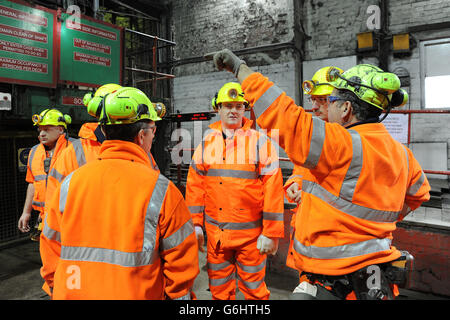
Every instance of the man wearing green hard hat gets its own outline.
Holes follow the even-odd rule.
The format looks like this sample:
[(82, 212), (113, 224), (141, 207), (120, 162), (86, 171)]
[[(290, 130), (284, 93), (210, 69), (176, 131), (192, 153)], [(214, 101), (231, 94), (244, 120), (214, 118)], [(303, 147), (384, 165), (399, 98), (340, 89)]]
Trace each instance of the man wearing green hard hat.
[[(394, 73), (385, 72), (376, 66), (365, 64), (357, 65), (342, 73), (332, 67), (328, 72), (329, 84), (335, 88), (328, 98), (328, 123), (310, 115), (282, 90), (262, 74), (252, 71), (242, 59), (226, 49), (210, 55), (218, 69), (233, 72), (241, 83), (247, 101), (263, 111), (257, 121), (260, 127), (267, 129), (279, 129), (279, 143), (294, 164), (308, 168), (312, 178), (302, 183), (302, 204), (296, 216), (293, 250), (295, 267), (307, 278), (294, 289), (291, 299), (393, 299), (398, 293), (396, 286), (405, 284), (407, 266), (411, 263), (411, 256), (392, 246), (393, 232), (396, 228), (396, 223), (429, 199), (430, 186), (423, 171), (411, 150), (395, 140), (381, 122), (392, 108), (404, 104), (407, 100), (406, 92), (400, 89), (400, 81)], [(375, 273), (376, 282), (370, 276)]]
[[(312, 105), (313, 115), (324, 121), (328, 122), (328, 98), (334, 89), (330, 84), (329, 74), (329, 70), (336, 69), (342, 74), (343, 70), (334, 66), (327, 66), (321, 68), (315, 72), (311, 80), (307, 80), (303, 81), (302, 86), (303, 91)], [(295, 215), (301, 202), (302, 182), (304, 179), (308, 180), (310, 174), (308, 169), (301, 166), (295, 165), (291, 175), (286, 181), (283, 187), (285, 191), (285, 195), (289, 202), (293, 202), (297, 204), (297, 207), (291, 211), (293, 214), (291, 220), (291, 233), (290, 235), (292, 241), (292, 237), (295, 231)], [(290, 242), (286, 261), (286, 265), (292, 269), (296, 269), (293, 257), (293, 241)], [(297, 270), (300, 275), (302, 270)]]
[(106, 138), (102, 145), (97, 159), (86, 164), (68, 175), (57, 189), (48, 208), (46, 224), (47, 231), (41, 240), (41, 246), (45, 248), (42, 258), (45, 272), (42, 273), (53, 299), (115, 299), (137, 300), (180, 299), (185, 300), (195, 298), (192, 288), (195, 278), (199, 272), (197, 242), (191, 217), (182, 195), (174, 184), (150, 166), (149, 154), (156, 126), (154, 122), (160, 120), (149, 98), (137, 88), (123, 87), (106, 95), (99, 106), (99, 121)]

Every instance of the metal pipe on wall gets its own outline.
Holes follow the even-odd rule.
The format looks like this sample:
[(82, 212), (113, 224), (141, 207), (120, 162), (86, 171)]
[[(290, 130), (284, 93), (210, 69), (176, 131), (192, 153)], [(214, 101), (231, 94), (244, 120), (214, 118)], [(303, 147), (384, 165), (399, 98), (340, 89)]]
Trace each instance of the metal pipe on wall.
[(94, 18), (97, 19), (97, 15), (99, 8), (99, 0), (93, 0), (93, 6)]

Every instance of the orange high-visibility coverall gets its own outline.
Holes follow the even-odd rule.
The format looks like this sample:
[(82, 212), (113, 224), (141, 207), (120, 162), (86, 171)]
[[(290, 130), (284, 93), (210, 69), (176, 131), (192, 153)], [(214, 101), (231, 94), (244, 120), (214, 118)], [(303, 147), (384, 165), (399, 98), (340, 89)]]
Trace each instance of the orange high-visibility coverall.
[(79, 134), (79, 139), (74, 140), (71, 145), (64, 150), (58, 158), (48, 175), (46, 194), (50, 200), (52, 194), (61, 183), (66, 176), (86, 163), (96, 159), (100, 151), (101, 144), (96, 138), (95, 131), (98, 127), (98, 123), (84, 123), (80, 129)]
[(41, 255), (45, 272), (43, 276), (52, 292), (52, 299), (183, 299), (191, 297), (191, 289), (198, 272), (198, 247), (191, 216), (182, 196), (174, 184), (158, 172), (150, 168), (150, 159), (143, 149), (133, 143), (115, 140), (107, 141), (102, 144), (98, 160), (94, 160), (68, 175), (53, 196), (48, 208), (47, 218), (41, 239)]
[(32, 204), (33, 209), (39, 212), (41, 218), (43, 221), (44, 210), (46, 197), (47, 181), (48, 175), (54, 166), (56, 161), (64, 150), (66, 148), (70, 146), (76, 139), (70, 138), (66, 138), (66, 134), (62, 134), (57, 141), (52, 155), (48, 173), (46, 173), (44, 169), (44, 160), (48, 157), (48, 153), (45, 149), (44, 145), (40, 143), (32, 147), (29, 153), (27, 168), (26, 181), (33, 184), (34, 188), (34, 194)]
[[(100, 129), (98, 123), (84, 123), (78, 133), (80, 139), (73, 140), (71, 145), (62, 151), (48, 175), (47, 182), (46, 196), (49, 200), (54, 192), (62, 182), (66, 176), (80, 167), (87, 163), (97, 159), (100, 152), (101, 144), (98, 140), (95, 132)], [(151, 154), (148, 155), (151, 156), (150, 167), (159, 171), (155, 162)], [(43, 290), (50, 295), (50, 292), (46, 282), (44, 284)], [(41, 273), (43, 274), (46, 272), (42, 266)], [(45, 224), (45, 214), (43, 219)], [(47, 207), (45, 211), (48, 211)]]
[(361, 124), (348, 129), (338, 124), (325, 122), (308, 114), (280, 89), (259, 73), (253, 73), (241, 84), (246, 98), (255, 108), (266, 109), (258, 119), (258, 124), (263, 128), (270, 129), (275, 128), (279, 129), (279, 142), (295, 165), (304, 166), (310, 170), (311, 176), (302, 181), (302, 204), (295, 220), (294, 254), (295, 264), (298, 269), (318, 274), (331, 275), (341, 275), (350, 273), (369, 265), (387, 262), (397, 259), (401, 253), (391, 244), (392, 233), (396, 228), (396, 222), (403, 219), (407, 214), (429, 199), (430, 186), (419, 164), (409, 149), (393, 139), (382, 123)]
[(270, 139), (265, 135), (251, 128), (252, 121), (244, 118), (242, 128), (235, 131), (232, 138), (224, 139), (220, 120), (209, 126), (212, 130), (196, 149), (189, 169), (186, 188), (186, 202), (191, 212), (195, 225), (203, 226), (204, 222), (207, 235), (207, 253), (209, 284), (213, 299), (235, 299), (235, 274), (237, 270), (239, 288), (247, 299), (268, 299), (270, 294), (264, 281), (267, 254), (260, 254), (256, 247), (258, 235), (262, 234), (271, 238), (280, 238), (284, 236), (283, 216), (284, 206), (281, 169), (279, 167), (277, 152)]
[[(294, 166), (292, 174), (286, 181), (283, 187), (285, 192), (286, 197), (289, 202), (293, 202), (287, 197), (286, 191), (293, 183), (297, 183), (299, 190), (301, 190), (303, 177), (309, 171), (305, 168), (300, 166)], [(290, 242), (286, 260), (286, 265), (292, 269), (296, 269), (294, 260), (293, 243), (293, 239), (295, 228), (295, 217), (298, 210), (299, 205), (297, 203), (297, 207), (291, 210), (292, 214), (290, 225)], [(299, 273), (301, 272), (299, 269)]]

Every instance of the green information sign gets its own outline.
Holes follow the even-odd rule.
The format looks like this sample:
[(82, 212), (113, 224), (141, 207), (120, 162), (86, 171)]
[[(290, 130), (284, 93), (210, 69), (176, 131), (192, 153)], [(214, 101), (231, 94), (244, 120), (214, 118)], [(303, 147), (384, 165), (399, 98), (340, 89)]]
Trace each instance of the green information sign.
[(122, 78), (122, 38), (123, 30), (116, 26), (82, 15), (78, 19), (65, 13), (61, 13), (60, 41), (60, 68), (59, 81), (62, 83), (89, 86), (99, 86), (108, 83), (114, 83), (121, 84)]
[(56, 29), (56, 11), (38, 6), (33, 6), (20, 0), (0, 0), (0, 82), (14, 83), (47, 87), (56, 87), (56, 57), (54, 53), (56, 50), (56, 40), (53, 36)]

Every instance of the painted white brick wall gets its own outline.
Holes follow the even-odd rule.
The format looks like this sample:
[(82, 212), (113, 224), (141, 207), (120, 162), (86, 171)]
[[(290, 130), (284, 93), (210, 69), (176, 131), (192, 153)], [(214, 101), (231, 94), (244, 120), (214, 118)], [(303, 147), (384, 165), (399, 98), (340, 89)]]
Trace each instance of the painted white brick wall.
[[(229, 72), (213, 72), (188, 76), (178, 77), (174, 79), (174, 110), (178, 110), (182, 113), (186, 113), (206, 111), (212, 111), (211, 101), (215, 94), (225, 83), (238, 80)], [(258, 67), (252, 67), (253, 71), (260, 72), (267, 77), (283, 90), (291, 97), (295, 97), (296, 93), (299, 89), (295, 85), (295, 61), (284, 63)], [(188, 130), (192, 133), (192, 141), (194, 144), (194, 125), (199, 125), (192, 122), (182, 122), (181, 128)], [(218, 115), (209, 121), (202, 121), (202, 132), (205, 133), (209, 125), (214, 122), (219, 120)], [(280, 157), (287, 157), (284, 150), (280, 149)], [(291, 163), (282, 163), (282, 167), (292, 167)], [(255, 110), (256, 118), (263, 112)], [(250, 119), (250, 113), (246, 112), (245, 116)]]
[[(331, 0), (327, 1), (319, 0), (302, 1), (301, 16), (294, 16), (293, 0), (274, 1), (266, 0), (257, 1), (205, 0), (194, 1), (174, 0), (165, 0), (173, 7), (173, 31), (176, 43), (175, 52), (176, 59), (188, 58), (227, 47), (233, 50), (293, 40), (294, 29), (302, 26), (311, 39), (304, 42), (304, 60), (330, 59), (355, 55), (357, 33), (368, 31), (366, 22), (370, 15), (367, 11), (368, 6), (380, 3), (374, 0)], [(224, 72), (216, 72), (211, 63), (203, 63), (185, 65), (175, 68), (174, 93), (174, 109), (183, 112), (208, 111), (211, 107), (211, 100), (217, 90), (226, 82), (235, 80), (231, 74)], [(389, 5), (389, 33), (394, 34), (407, 32), (409, 27), (450, 21), (450, 0), (390, 0)], [(301, 93), (298, 81), (302, 78), (301, 61), (294, 62), (294, 57), (283, 53), (250, 55), (248, 59), (252, 62), (252, 67), (267, 76), (291, 96), (298, 97)], [(410, 34), (416, 44), (409, 57), (397, 58), (389, 55), (388, 68), (390, 72), (403, 68), (409, 71), (411, 85), (405, 88), (409, 94), (410, 100), (403, 110), (422, 110), (422, 97), (420, 59), (420, 41), (450, 37), (450, 28), (445, 29), (416, 32)], [(446, 143), (447, 149), (447, 171), (450, 166), (450, 115), (411, 114), (411, 144), (428, 143)], [(420, 219), (439, 221), (439, 214), (434, 210), (421, 209), (410, 216)], [(378, 64), (377, 57), (359, 58), (359, 63), (367, 63)], [(450, 221), (450, 212), (448, 208), (441, 213), (440, 221)], [(182, 127), (192, 131), (193, 124), (183, 123)], [(210, 123), (202, 123), (205, 129)]]

